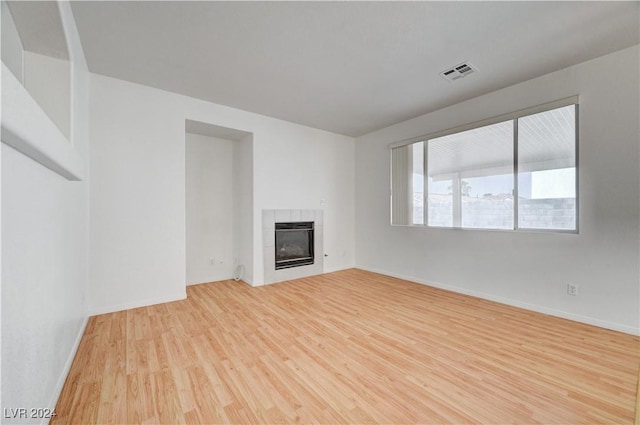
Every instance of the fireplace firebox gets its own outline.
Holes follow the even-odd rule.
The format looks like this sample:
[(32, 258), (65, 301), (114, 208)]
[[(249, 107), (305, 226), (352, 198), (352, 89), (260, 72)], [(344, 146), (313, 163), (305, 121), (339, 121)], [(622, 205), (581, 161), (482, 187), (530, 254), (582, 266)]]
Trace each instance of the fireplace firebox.
[(314, 264), (314, 222), (285, 222), (281, 223), (275, 223), (275, 270)]

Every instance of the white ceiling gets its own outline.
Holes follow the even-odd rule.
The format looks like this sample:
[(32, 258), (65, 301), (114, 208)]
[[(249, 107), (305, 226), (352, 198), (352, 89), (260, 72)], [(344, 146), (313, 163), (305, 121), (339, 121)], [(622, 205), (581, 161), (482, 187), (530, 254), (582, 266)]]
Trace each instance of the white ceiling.
[(12, 0), (7, 2), (12, 17), (18, 30), (22, 45), (24, 50), (61, 59), (69, 60), (69, 55), (63, 27), (57, 3), (53, 1), (22, 1)]
[[(90, 71), (345, 135), (357, 136), (507, 86), (639, 43), (640, 2), (186, 2), (146, 1), (142, 2), (73, 2), (72, 7)], [(468, 60), (480, 71), (453, 83), (440, 78), (439, 71)]]

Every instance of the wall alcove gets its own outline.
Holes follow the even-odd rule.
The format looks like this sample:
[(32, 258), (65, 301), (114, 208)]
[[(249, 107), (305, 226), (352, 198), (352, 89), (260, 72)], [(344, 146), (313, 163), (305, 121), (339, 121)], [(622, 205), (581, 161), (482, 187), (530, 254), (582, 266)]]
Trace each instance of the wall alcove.
[(253, 234), (253, 159), (253, 134), (244, 131), (186, 119), (185, 128), (185, 228), (186, 280), (187, 285), (229, 279), (235, 275), (236, 268), (241, 264), (244, 268), (243, 280), (251, 283), (253, 272), (253, 250), (252, 246)]

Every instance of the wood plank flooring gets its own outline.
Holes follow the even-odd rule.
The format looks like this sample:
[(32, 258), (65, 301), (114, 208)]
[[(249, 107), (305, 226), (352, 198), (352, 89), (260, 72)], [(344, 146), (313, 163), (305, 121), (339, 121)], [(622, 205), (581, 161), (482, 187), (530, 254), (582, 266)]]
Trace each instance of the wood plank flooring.
[(500, 424), (517, 423), (612, 424), (633, 422), (640, 361), (639, 338), (354, 269), (257, 288), (232, 280), (187, 287), (188, 300), (91, 317), (56, 408), (55, 424), (124, 423), (134, 424), (223, 423), (301, 424), (374, 423), (469, 423)]

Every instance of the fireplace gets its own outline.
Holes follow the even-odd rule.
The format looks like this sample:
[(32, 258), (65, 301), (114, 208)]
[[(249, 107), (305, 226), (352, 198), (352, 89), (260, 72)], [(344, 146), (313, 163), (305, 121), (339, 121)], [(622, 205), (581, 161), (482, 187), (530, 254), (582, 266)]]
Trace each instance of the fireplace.
[(275, 223), (275, 269), (277, 270), (314, 264), (314, 222), (284, 222), (280, 223)]
[[(262, 209), (263, 268), (264, 284), (268, 284), (299, 279), (324, 273), (324, 217), (323, 210), (299, 209), (280, 209), (274, 210)], [(298, 257), (310, 257), (314, 259), (306, 258), (296, 264), (289, 261), (285, 262), (279, 260), (286, 260), (284, 254), (288, 247), (284, 246), (283, 239), (285, 234), (295, 235), (304, 237), (303, 251), (307, 250), (308, 254)], [(292, 266), (287, 268), (285, 264)], [(276, 237), (278, 240), (276, 248)]]

